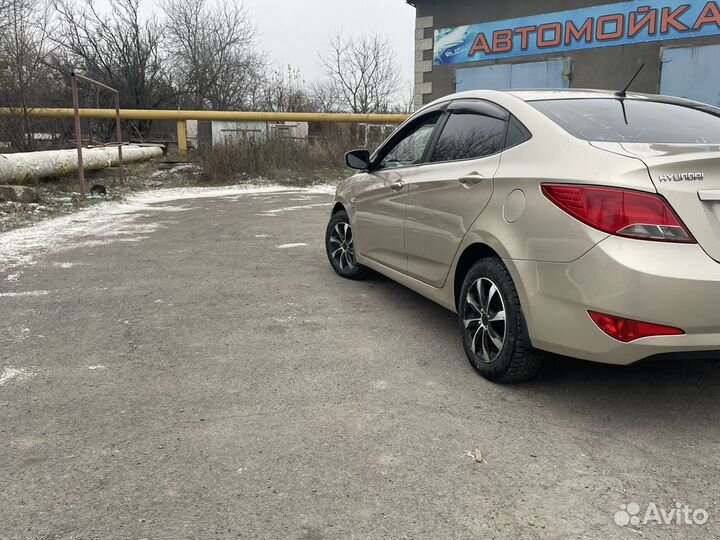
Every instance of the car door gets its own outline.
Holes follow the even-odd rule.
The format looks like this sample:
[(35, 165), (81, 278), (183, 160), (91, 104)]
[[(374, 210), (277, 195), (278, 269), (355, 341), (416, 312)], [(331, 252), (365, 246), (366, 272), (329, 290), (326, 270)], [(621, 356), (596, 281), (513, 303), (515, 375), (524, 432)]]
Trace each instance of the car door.
[(404, 228), (405, 208), (408, 193), (407, 182), (424, 158), (438, 122), (442, 114), (441, 110), (433, 110), (411, 121), (388, 140), (373, 157), (371, 166), (358, 193), (354, 198), (355, 225), (354, 230), (356, 244), (360, 255), (389, 267), (404, 272), (408, 269), (404, 246)]
[(408, 180), (408, 193), (405, 215), (405, 248), (409, 275), (436, 287), (443, 286), (459, 246), (467, 231), (490, 201), (494, 190), (493, 179), (498, 168), (505, 143), (509, 113), (495, 104), (481, 100), (459, 100), (451, 104), (430, 148), (425, 164), (418, 168)]

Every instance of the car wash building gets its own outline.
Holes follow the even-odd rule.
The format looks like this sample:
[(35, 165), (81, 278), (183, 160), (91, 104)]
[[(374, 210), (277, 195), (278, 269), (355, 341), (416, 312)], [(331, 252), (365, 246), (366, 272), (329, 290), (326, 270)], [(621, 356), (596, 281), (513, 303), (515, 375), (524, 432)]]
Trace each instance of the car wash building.
[(408, 0), (416, 9), (415, 108), (445, 95), (472, 89), (576, 88), (623, 89), (641, 65), (646, 65), (631, 87), (634, 91), (682, 96), (720, 106), (720, 1), (696, 0), (636, 0), (632, 1), (592, 0)]

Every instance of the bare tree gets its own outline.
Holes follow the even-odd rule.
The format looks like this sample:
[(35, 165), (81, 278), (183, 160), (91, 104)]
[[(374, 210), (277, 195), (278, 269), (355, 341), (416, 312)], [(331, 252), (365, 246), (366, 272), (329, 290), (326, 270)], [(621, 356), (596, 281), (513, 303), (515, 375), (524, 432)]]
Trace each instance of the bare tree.
[(261, 100), (258, 104), (260, 109), (276, 112), (307, 112), (315, 110), (315, 106), (307, 89), (305, 81), (301, 78), (300, 71), (288, 65), (286, 69), (281, 67), (270, 71), (265, 75), (261, 88), (262, 96)]
[(166, 17), (165, 21), (168, 38), (168, 54), (176, 84), (183, 89), (182, 102), (188, 107), (202, 109), (242, 108), (255, 97), (255, 91), (265, 63), (263, 56), (256, 52), (253, 47), (255, 31), (245, 8), (234, 0), (217, 0), (212, 4), (205, 0), (165, 0), (163, 4)]
[(310, 93), (314, 108), (319, 112), (328, 113), (335, 113), (340, 112), (343, 108), (342, 98), (337, 85), (333, 80), (326, 79), (313, 82), (310, 86)]
[[(59, 48), (57, 64), (74, 65), (84, 74), (119, 90), (121, 99), (121, 106), (131, 108), (161, 108), (175, 103), (175, 92), (170, 84), (162, 55), (163, 30), (160, 23), (153, 17), (144, 20), (139, 15), (140, 0), (111, 0), (109, 13), (100, 12), (90, 0), (76, 8), (75, 0), (54, 0), (55, 8), (60, 20), (61, 27), (53, 38)], [(111, 105), (111, 96), (96, 96), (102, 106)], [(140, 122), (139, 133), (145, 133), (149, 128), (150, 122)]]
[(400, 86), (400, 77), (394, 52), (391, 43), (386, 39), (379, 36), (364, 36), (357, 38), (346, 38), (340, 32), (330, 39), (327, 52), (321, 55), (321, 60), (325, 73), (334, 86), (341, 100), (342, 107), (356, 113), (366, 113), (383, 112), (389, 110), (397, 96)]
[(414, 102), (414, 89), (412, 84), (408, 84), (408, 80), (400, 91), (400, 96), (395, 105), (388, 112), (400, 114), (411, 114), (414, 110), (415, 107)]
[(238, 51), (229, 56), (229, 65), (220, 71), (214, 84), (209, 86), (206, 93), (206, 99), (195, 101), (216, 110), (232, 110), (258, 107), (259, 91), (262, 87), (265, 67), (265, 60), (262, 55), (253, 51)]
[(0, 0), (0, 32), (4, 31), (9, 24), (9, 14), (10, 8), (12, 3), (11, 0)]
[(35, 146), (35, 139), (27, 109), (39, 105), (47, 95), (49, 78), (46, 60), (49, 54), (48, 39), (50, 28), (50, 19), (47, 6), (42, 0), (11, 0), (3, 3), (0, 25), (4, 29), (0, 34), (0, 89), (2, 100), (9, 106), (18, 108), (21, 112), (18, 117), (2, 121), (2, 130), (4, 135), (16, 149), (23, 151), (33, 150)]

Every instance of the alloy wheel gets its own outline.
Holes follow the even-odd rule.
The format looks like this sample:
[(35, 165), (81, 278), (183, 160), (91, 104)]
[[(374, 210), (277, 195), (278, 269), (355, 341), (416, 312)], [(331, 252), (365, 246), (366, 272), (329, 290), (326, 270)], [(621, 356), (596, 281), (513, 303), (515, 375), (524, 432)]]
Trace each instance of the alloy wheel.
[(488, 278), (480, 278), (470, 286), (467, 293), (463, 317), (465, 333), (473, 354), (485, 363), (492, 363), (498, 358), (504, 346), (506, 337), (506, 317), (505, 304), (500, 291), (496, 284)]
[(341, 222), (334, 226), (330, 235), (331, 257), (334, 262), (340, 270), (350, 270), (355, 266), (354, 251), (354, 245), (352, 229), (349, 223)]

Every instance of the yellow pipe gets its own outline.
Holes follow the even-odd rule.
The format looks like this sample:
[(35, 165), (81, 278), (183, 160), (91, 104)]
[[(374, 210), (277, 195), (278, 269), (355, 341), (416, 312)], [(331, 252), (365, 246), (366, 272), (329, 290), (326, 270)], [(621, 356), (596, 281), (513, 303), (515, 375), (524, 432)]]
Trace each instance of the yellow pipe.
[[(182, 121), (190, 120), (223, 121), (312, 122), (390, 124), (401, 123), (407, 119), (408, 115), (398, 114), (362, 114), (340, 113), (297, 113), (218, 111), (147, 110), (142, 109), (120, 109), (121, 118), (127, 120), (159, 120)], [(73, 108), (33, 108), (27, 110), (28, 115), (35, 117), (48, 118), (72, 118), (74, 114)], [(115, 109), (80, 109), (80, 116), (84, 118), (105, 119), (115, 119)], [(22, 109), (4, 107), (0, 107), (0, 116), (22, 116)]]
[(177, 132), (178, 150), (180, 154), (186, 154), (188, 149), (187, 140), (187, 120), (178, 120), (177, 123)]

